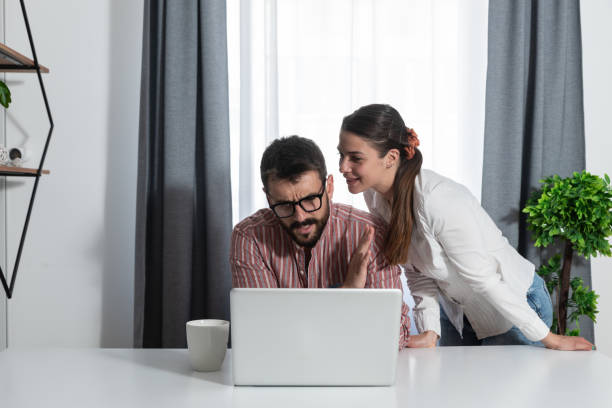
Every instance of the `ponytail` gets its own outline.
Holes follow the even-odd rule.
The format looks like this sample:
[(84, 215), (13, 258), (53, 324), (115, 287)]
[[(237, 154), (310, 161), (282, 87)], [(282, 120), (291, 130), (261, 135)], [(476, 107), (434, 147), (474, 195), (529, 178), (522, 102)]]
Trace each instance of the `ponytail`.
[(419, 150), (415, 148), (413, 158), (409, 160), (402, 153), (400, 164), (394, 179), (393, 188), (393, 201), (390, 221), (385, 241), (384, 253), (391, 265), (403, 264), (407, 262), (408, 258), (408, 254), (414, 222), (413, 199), (413, 195), (415, 180), (420, 171), (423, 159)]

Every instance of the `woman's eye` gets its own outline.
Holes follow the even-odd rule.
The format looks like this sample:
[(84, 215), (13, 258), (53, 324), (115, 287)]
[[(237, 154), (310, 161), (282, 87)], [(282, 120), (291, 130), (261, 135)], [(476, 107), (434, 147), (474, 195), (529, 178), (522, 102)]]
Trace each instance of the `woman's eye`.
[(352, 156), (351, 161), (355, 162), (359, 162), (363, 159), (359, 157), (353, 157)]

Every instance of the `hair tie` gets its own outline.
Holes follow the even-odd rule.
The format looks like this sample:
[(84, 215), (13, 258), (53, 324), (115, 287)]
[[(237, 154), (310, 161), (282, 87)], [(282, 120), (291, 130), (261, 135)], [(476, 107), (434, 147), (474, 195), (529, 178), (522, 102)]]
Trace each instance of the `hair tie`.
[(419, 146), (420, 144), (417, 133), (411, 128), (406, 128), (407, 136), (408, 134), (407, 146), (404, 147), (406, 154), (407, 159), (410, 160), (414, 157), (415, 153), (415, 148)]

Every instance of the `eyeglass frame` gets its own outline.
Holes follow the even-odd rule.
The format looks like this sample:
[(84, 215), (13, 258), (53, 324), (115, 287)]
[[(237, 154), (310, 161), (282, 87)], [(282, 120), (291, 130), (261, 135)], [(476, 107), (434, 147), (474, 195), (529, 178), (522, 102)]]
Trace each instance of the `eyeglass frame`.
[[(304, 197), (297, 201), (286, 201), (277, 203), (269, 206), (277, 218), (288, 218), (294, 216), (295, 212), (296, 205), (299, 205), (302, 210), (308, 213), (316, 212), (322, 208), (323, 202), (322, 198), (326, 191), (326, 179), (324, 179), (322, 185), (322, 191), (318, 194), (314, 194)], [(318, 208), (311, 210), (306, 210), (302, 204), (302, 201), (315, 199), (313, 198), (318, 198), (320, 203)], [(284, 216), (279, 216), (276, 211), (275, 208), (282, 205), (289, 205), (290, 203), (292, 206), (292, 211), (290, 215)], [(268, 193), (265, 194), (269, 197)]]

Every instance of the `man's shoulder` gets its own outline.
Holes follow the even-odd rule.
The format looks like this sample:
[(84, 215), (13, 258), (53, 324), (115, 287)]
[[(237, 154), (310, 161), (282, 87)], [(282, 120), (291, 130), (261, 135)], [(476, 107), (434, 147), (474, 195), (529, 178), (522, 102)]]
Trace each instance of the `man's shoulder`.
[(272, 229), (281, 227), (280, 226), (277, 219), (272, 211), (268, 208), (264, 208), (245, 218), (235, 225), (234, 230), (233, 228), (234, 233), (239, 233), (245, 235), (250, 235), (258, 231), (272, 228)]
[(361, 224), (366, 224), (378, 229), (379, 228), (383, 229), (386, 228), (386, 224), (382, 218), (376, 215), (356, 208), (350, 205), (341, 203), (334, 203), (333, 207), (332, 216), (333, 221), (348, 224), (354, 223)]

